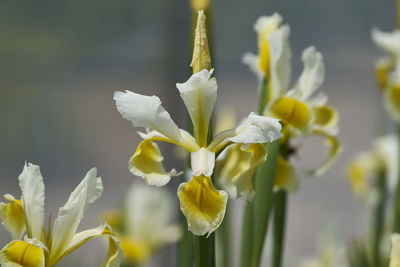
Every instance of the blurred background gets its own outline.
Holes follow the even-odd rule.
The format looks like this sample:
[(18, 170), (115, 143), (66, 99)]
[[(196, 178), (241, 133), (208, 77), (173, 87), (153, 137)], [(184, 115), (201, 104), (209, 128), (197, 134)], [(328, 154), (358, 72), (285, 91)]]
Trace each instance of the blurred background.
[[(0, 194), (21, 195), (17, 180), (25, 161), (40, 165), (46, 187), (46, 214), (54, 216), (67, 199), (70, 193), (90, 168), (96, 166), (104, 184), (104, 195), (94, 204), (81, 224), (81, 229), (98, 225), (100, 211), (119, 207), (127, 190), (134, 180), (127, 167), (128, 160), (140, 140), (134, 128), (118, 114), (112, 99), (114, 91), (127, 89), (150, 95), (157, 94), (178, 125), (184, 126), (184, 107), (175, 86), (175, 82), (184, 82), (189, 75), (191, 13), (188, 0), (161, 0), (145, 1), (125, 0), (67, 1), (33, 0), (0, 1), (0, 163)], [(395, 27), (396, 9), (394, 0), (299, 0), (295, 1), (283, 0), (213, 0), (212, 23), (215, 66), (219, 84), (217, 111), (226, 106), (232, 106), (238, 120), (257, 108), (257, 80), (240, 59), (246, 51), (256, 52), (257, 41), (253, 26), (258, 16), (279, 12), (291, 29), (293, 80), (301, 73), (301, 51), (312, 44), (324, 55), (327, 72), (326, 80), (322, 88), (330, 97), (330, 104), (338, 108), (341, 118), (339, 136), (345, 150), (332, 169), (321, 178), (303, 178), (299, 192), (290, 196), (286, 257), (286, 263), (295, 263), (299, 258), (314, 254), (316, 249), (316, 240), (321, 232), (330, 227), (344, 245), (354, 236), (364, 234), (369, 219), (366, 207), (353, 196), (347, 182), (346, 171), (347, 161), (357, 152), (368, 148), (374, 137), (393, 128), (384, 111), (380, 94), (375, 84), (373, 62), (382, 53), (371, 43), (370, 34), (373, 25), (390, 32)], [(106, 250), (92, 241), (62, 261), (59, 266), (69, 266), (75, 262), (80, 266), (97, 266)], [(320, 159), (323, 152), (321, 139), (300, 140), (302, 149), (298, 159), (300, 165), (311, 166)], [(231, 201), (235, 208), (233, 234), (238, 239), (240, 235), (242, 201)], [(159, 253), (153, 263), (153, 267), (166, 258), (174, 267), (176, 257), (175, 248), (170, 246)], [(0, 228), (0, 247), (4, 246), (11, 238), (4, 228)], [(168, 165), (177, 167), (172, 154), (164, 154)], [(168, 186), (175, 195), (178, 180)], [(88, 257), (92, 250), (99, 257)]]

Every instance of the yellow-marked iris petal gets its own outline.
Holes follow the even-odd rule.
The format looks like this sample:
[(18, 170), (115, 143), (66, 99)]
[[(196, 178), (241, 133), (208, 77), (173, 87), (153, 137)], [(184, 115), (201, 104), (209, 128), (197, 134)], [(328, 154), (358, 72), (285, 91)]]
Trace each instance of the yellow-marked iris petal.
[(367, 180), (367, 175), (368, 169), (367, 171), (368, 166), (366, 166), (363, 162), (358, 159), (354, 159), (356, 160), (351, 161), (348, 167), (348, 174), (349, 182), (354, 193), (358, 196), (362, 198), (366, 198), (368, 196), (369, 190)]
[[(193, 69), (193, 73), (196, 73), (204, 69), (209, 70), (211, 69), (211, 58), (209, 50), (208, 43), (206, 28), (206, 24), (205, 21), (206, 17), (203, 10), (198, 10), (198, 16), (197, 23), (195, 31), (195, 35), (193, 55), (192, 60), (190, 65)], [(192, 1), (193, 4), (197, 4), (197, 8), (200, 5), (208, 6), (208, 1), (202, 1), (196, 0), (198, 1)]]
[(162, 163), (163, 158), (157, 145), (150, 140), (152, 139), (148, 139), (142, 141), (139, 145), (134, 155), (130, 158), (129, 162), (129, 166), (130, 170), (133, 174), (141, 177), (145, 179), (148, 184), (158, 186), (162, 186), (168, 183), (172, 176), (180, 175), (174, 168), (167, 173)]
[(311, 110), (309, 106), (305, 103), (296, 99), (287, 97), (281, 97), (272, 103), (268, 110), (269, 115), (273, 115), (272, 116), (282, 120), (286, 125), (291, 126), (300, 131), (304, 132), (308, 130), (314, 118)]
[(10, 243), (3, 248), (0, 252), (0, 262), (2, 266), (12, 266), (17, 267), (15, 266), (28, 267), (45, 267), (46, 261), (45, 250), (41, 246), (37, 246), (32, 244), (25, 241), (18, 240)]
[(400, 265), (400, 234), (392, 234), (391, 237), (391, 251), (390, 262), (389, 267), (399, 267)]
[(256, 143), (258, 144), (251, 144), (247, 145), (243, 144), (233, 144), (228, 146), (219, 156), (216, 162), (217, 165), (216, 169), (218, 172), (216, 175), (217, 183), (233, 197), (237, 197), (244, 195), (250, 200), (254, 194), (253, 189), (252, 177), (256, 169), (261, 163), (265, 161), (267, 154), (267, 152), (263, 144)]
[(320, 135), (324, 137), (325, 139), (324, 143), (328, 148), (327, 159), (319, 166), (313, 169), (309, 170), (310, 175), (314, 175), (318, 176), (321, 175), (326, 172), (329, 168), (336, 160), (342, 151), (342, 147), (338, 140), (336, 136), (330, 134), (330, 133), (323, 130), (317, 129), (315, 129), (311, 132), (315, 135)]
[(275, 180), (275, 185), (274, 183), (275, 190), (281, 189), (286, 190), (290, 192), (296, 191), (298, 189), (299, 185), (299, 179), (292, 165), (283, 158), (280, 155), (277, 159), (277, 166)]
[(315, 120), (314, 123), (319, 126), (325, 128), (336, 127), (336, 126), (338, 122), (338, 115), (337, 111), (333, 108), (329, 106), (313, 106), (312, 108), (314, 112), (315, 116)]
[(13, 239), (20, 239), (25, 231), (26, 230), (25, 217), (25, 213), (21, 201), (16, 199), (10, 195), (5, 195), (5, 198), (11, 203), (0, 203), (0, 216), (5, 227), (7, 231), (9, 231)]
[(384, 92), (385, 106), (387, 110), (393, 119), (397, 121), (400, 121), (400, 84), (396, 84), (392, 86), (391, 86), (386, 90)]
[(120, 245), (122, 249), (124, 259), (130, 261), (134, 263), (142, 263), (149, 259), (150, 254), (149, 247), (145, 244), (141, 242), (134, 240), (131, 238), (126, 237), (120, 239)]
[(186, 217), (189, 229), (193, 234), (198, 235), (210, 234), (218, 228), (224, 218), (228, 196), (226, 192), (215, 190), (210, 177), (201, 175), (199, 176), (195, 176), (187, 183), (182, 183), (178, 189), (178, 198), (179, 196), (181, 210)]

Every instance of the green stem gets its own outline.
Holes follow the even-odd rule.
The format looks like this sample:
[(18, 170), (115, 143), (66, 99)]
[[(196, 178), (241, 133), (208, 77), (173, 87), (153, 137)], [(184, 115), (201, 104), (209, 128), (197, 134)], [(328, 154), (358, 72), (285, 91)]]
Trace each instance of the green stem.
[(282, 267), (283, 257), (284, 239), (285, 233), (286, 217), (287, 195), (286, 191), (281, 190), (275, 193), (274, 214), (273, 247), (273, 267)]
[(218, 248), (221, 249), (216, 251), (221, 251), (220, 258), (218, 258), (218, 266), (225, 267), (230, 267), (231, 265), (231, 251), (232, 247), (231, 242), (231, 222), (229, 214), (230, 214), (230, 209), (227, 204), (226, 213), (226, 214), (222, 223), (219, 227), (216, 233), (217, 237), (217, 240)]
[(397, 0), (397, 28), (400, 29), (400, 0)]
[(253, 207), (252, 202), (246, 202), (243, 221), (242, 230), (241, 250), (240, 257), (240, 266), (243, 267), (247, 267), (250, 265), (251, 259), (251, 254), (253, 246), (253, 211)]
[(275, 141), (276, 142), (265, 144), (268, 152), (268, 159), (257, 169), (255, 177), (255, 184), (256, 192), (253, 205), (253, 217), (254, 219), (253, 228), (254, 226), (253, 239), (252, 258), (251, 267), (258, 267), (260, 263), (264, 242), (265, 241), (269, 222), (270, 213), (273, 206), (274, 195), (273, 190), (276, 168), (277, 157), (279, 153), (279, 140)]
[(213, 232), (208, 238), (204, 236), (196, 236), (195, 239), (195, 257), (196, 267), (215, 267), (215, 235)]
[(380, 252), (381, 243), (383, 232), (385, 212), (386, 192), (385, 173), (383, 172), (378, 175), (377, 180), (378, 198), (377, 203), (375, 203), (373, 215), (372, 236), (372, 254), (371, 254), (373, 266), (378, 267), (381, 265)]
[[(398, 175), (396, 188), (394, 198), (394, 203), (393, 208), (394, 206), (393, 217), (393, 227), (392, 232), (395, 233), (400, 233), (400, 173), (399, 171)], [(398, 125), (398, 150), (400, 156), (400, 154), (400, 125)], [(399, 165), (400, 167), (400, 163), (399, 161)], [(399, 158), (398, 160), (400, 160), (400, 157)]]

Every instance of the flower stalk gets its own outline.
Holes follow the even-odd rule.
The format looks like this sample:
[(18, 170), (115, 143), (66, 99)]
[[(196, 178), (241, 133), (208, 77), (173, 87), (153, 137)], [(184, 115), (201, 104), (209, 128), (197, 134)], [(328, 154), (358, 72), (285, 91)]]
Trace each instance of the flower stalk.
[(379, 172), (377, 182), (378, 199), (374, 206), (373, 216), (372, 220), (373, 220), (372, 228), (371, 245), (372, 252), (371, 250), (372, 265), (377, 267), (381, 266), (381, 259), (380, 255), (381, 251), (381, 243), (383, 236), (384, 224), (385, 220), (385, 216), (386, 192), (387, 192), (386, 187), (386, 176), (385, 172)]
[[(395, 233), (400, 233), (400, 181), (400, 170), (398, 173), (396, 188), (395, 191), (393, 209), (394, 207), (393, 214), (393, 223), (392, 232)], [(398, 125), (397, 130), (397, 137), (399, 141), (400, 139), (400, 125)], [(397, 147), (400, 156), (400, 142), (398, 142), (398, 149)]]

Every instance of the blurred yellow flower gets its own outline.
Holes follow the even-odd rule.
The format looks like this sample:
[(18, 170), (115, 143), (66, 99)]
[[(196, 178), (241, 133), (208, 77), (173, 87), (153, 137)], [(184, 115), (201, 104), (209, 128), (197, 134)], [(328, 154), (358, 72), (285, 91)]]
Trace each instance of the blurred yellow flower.
[(124, 259), (135, 264), (144, 264), (161, 248), (167, 244), (177, 242), (181, 236), (181, 230), (178, 224), (173, 224), (175, 209), (174, 199), (166, 189), (152, 187), (139, 184), (134, 184), (129, 191), (126, 197), (125, 203), (122, 211), (114, 211), (106, 213), (104, 220), (112, 226), (120, 240), (122, 250), (123, 250)]
[[(76, 233), (79, 224), (89, 206), (102, 195), (103, 188), (101, 178), (96, 175), (97, 172), (95, 168), (91, 169), (82, 181), (71, 194), (65, 205), (60, 209), (52, 227), (50, 226), (47, 232), (44, 226), (44, 189), (43, 179), (38, 166), (31, 164), (25, 164), (24, 168), (19, 178), (19, 182), (22, 193), (21, 201), (16, 199), (10, 195), (5, 196), (10, 203), (0, 203), (0, 213), (3, 223), (8, 231), (12, 234), (14, 240), (7, 244), (0, 252), (0, 262), (2, 266), (19, 266), (42, 267), (50, 267), (55, 265), (63, 258), (74, 250), (93, 238), (102, 236), (108, 238), (109, 242), (109, 250), (102, 266), (109, 267), (115, 267), (119, 266), (121, 253), (119, 247), (119, 242), (109, 226), (105, 224), (95, 228)], [(23, 240), (19, 240), (22, 236), (26, 229), (26, 234)]]
[(377, 29), (372, 29), (372, 39), (377, 46), (387, 53), (388, 55), (378, 60), (376, 64), (376, 71), (375, 71), (377, 82), (383, 92), (384, 105), (391, 117), (396, 121), (400, 121), (400, 31), (396, 30), (390, 33), (384, 32)]
[(374, 142), (371, 149), (365, 152), (360, 153), (349, 163), (348, 172), (349, 181), (354, 193), (361, 198), (372, 204), (376, 202), (379, 196), (376, 188), (375, 187), (377, 177), (380, 173), (384, 173), (388, 185), (389, 191), (394, 191), (397, 183), (398, 165), (398, 141), (395, 135), (387, 135), (377, 138)]

